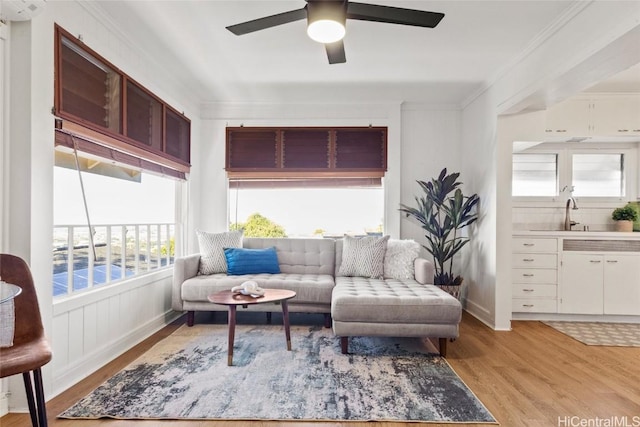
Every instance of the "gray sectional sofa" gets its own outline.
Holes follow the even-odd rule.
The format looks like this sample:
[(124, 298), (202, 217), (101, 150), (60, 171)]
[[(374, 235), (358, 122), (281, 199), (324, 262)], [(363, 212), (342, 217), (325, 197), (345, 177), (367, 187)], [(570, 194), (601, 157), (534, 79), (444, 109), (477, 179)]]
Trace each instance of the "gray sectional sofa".
[[(348, 353), (348, 336), (394, 336), (439, 338), (440, 354), (446, 355), (446, 340), (457, 337), (462, 308), (457, 299), (433, 285), (433, 264), (427, 260), (417, 257), (411, 261), (412, 271), (398, 273), (398, 264), (389, 264), (399, 251), (386, 251), (384, 277), (377, 278), (340, 275), (340, 268), (343, 258), (343, 240), (304, 238), (243, 238), (242, 247), (251, 249), (276, 248), (280, 274), (265, 274), (229, 275), (225, 273), (199, 274), (200, 253), (176, 259), (174, 269), (172, 308), (177, 311), (188, 311), (187, 324), (193, 325), (195, 311), (227, 311), (227, 306), (209, 303), (208, 296), (216, 292), (230, 289), (248, 280), (255, 280), (262, 288), (288, 289), (296, 292), (296, 297), (288, 302), (289, 312), (320, 313), (325, 314), (325, 326), (332, 326), (335, 334), (341, 338), (342, 352)], [(269, 304), (249, 305), (246, 310), (270, 312), (279, 311)], [(403, 241), (388, 240), (387, 247), (393, 247)]]

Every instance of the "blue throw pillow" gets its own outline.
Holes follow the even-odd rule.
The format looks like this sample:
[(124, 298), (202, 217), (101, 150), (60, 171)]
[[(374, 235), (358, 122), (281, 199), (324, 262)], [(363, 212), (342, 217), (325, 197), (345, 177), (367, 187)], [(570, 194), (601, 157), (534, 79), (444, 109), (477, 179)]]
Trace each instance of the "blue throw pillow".
[(259, 249), (231, 248), (224, 248), (224, 251), (227, 264), (227, 274), (232, 275), (257, 274), (262, 273), (270, 273), (275, 274), (280, 272), (279, 264), (275, 247), (269, 247), (271, 248)]

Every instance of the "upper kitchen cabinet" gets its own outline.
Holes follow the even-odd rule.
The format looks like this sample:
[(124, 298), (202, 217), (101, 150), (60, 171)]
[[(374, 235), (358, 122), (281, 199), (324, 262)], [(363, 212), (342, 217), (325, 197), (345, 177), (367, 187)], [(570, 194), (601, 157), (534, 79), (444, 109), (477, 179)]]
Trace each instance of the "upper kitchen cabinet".
[(559, 103), (551, 107), (547, 110), (545, 132), (547, 136), (561, 137), (586, 136), (590, 135), (590, 130), (589, 115), (590, 99), (572, 98)]
[(551, 137), (587, 137), (640, 136), (640, 94), (613, 94), (611, 95), (602, 95), (582, 96), (568, 99), (549, 108), (546, 115), (545, 135)]
[(594, 134), (598, 135), (621, 136), (636, 136), (640, 135), (640, 94), (636, 95), (617, 95), (599, 99), (593, 102), (592, 110)]

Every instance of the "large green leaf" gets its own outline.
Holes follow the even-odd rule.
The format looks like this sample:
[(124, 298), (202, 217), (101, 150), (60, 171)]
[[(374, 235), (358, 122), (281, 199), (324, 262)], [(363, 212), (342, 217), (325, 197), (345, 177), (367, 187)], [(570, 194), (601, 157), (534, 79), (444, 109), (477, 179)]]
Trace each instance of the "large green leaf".
[[(459, 173), (448, 173), (446, 168), (443, 168), (438, 177), (427, 181), (417, 181), (423, 194), (415, 197), (416, 207), (401, 205), (400, 211), (420, 224), (424, 231), (427, 242), (423, 247), (433, 256), (436, 276), (444, 282), (461, 279), (458, 275), (455, 279), (452, 273), (454, 256), (470, 241), (467, 237), (458, 235), (460, 230), (474, 223), (478, 219), (477, 210), (479, 199), (477, 193), (466, 198), (459, 187), (462, 183), (458, 181)], [(445, 272), (447, 263), (449, 267), (449, 273)]]

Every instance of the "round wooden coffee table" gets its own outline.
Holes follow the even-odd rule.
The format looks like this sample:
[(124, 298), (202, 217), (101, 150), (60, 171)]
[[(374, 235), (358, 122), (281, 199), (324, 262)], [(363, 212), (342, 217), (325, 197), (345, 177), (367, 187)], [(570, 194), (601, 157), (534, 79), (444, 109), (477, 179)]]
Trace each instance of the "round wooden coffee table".
[(250, 305), (257, 304), (272, 303), (281, 305), (287, 345), (287, 350), (291, 352), (291, 344), (289, 318), (287, 299), (288, 300), (296, 296), (296, 292), (290, 290), (276, 289), (264, 289), (264, 295), (257, 298), (251, 296), (233, 292), (229, 290), (221, 291), (208, 296), (208, 300), (213, 303), (228, 306), (229, 312), (228, 325), (229, 329), (228, 340), (228, 366), (232, 366), (233, 362), (233, 349), (235, 333), (237, 306), (241, 306), (246, 307)]

